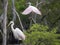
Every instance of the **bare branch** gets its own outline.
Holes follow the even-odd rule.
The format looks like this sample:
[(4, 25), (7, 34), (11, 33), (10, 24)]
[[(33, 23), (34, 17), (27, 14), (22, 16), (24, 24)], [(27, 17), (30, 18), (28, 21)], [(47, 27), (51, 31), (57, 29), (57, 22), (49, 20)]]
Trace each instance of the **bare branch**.
[(32, 17), (33, 22), (36, 24), (36, 22)]
[(20, 17), (18, 13), (15, 9), (13, 9), (17, 16), (19, 20), (22, 30), (24, 31), (24, 28), (21, 21)]
[(38, 0), (37, 0), (36, 5), (37, 8), (38, 6), (39, 5), (43, 3), (44, 2), (38, 2)]
[(18, 18), (22, 29), (24, 32), (24, 30), (20, 17), (17, 11), (16, 11), (14, 2), (16, 1), (12, 0), (12, 5), (13, 17), (13, 21), (17, 20), (16, 19), (16, 14)]

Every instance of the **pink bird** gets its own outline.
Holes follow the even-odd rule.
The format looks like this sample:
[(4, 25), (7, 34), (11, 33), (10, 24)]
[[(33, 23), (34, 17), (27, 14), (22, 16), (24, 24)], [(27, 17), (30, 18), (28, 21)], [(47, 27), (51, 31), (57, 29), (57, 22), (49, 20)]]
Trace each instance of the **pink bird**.
[(30, 12), (33, 12), (37, 14), (41, 15), (41, 13), (36, 7), (32, 6), (30, 2), (29, 1), (29, 6), (21, 13), (25, 15), (32, 13)]

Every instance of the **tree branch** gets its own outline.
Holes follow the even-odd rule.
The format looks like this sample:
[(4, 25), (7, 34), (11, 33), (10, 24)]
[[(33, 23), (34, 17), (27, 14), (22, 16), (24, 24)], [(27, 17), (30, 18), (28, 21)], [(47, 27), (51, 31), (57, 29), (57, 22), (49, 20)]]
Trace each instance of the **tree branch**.
[(22, 29), (23, 32), (24, 30), (20, 17), (17, 11), (16, 11), (14, 2), (16, 1), (12, 0), (12, 7), (13, 17), (13, 21), (17, 20), (16, 19), (16, 14), (18, 18)]
[(7, 20), (7, 10), (8, 4), (8, 0), (4, 0), (3, 7), (3, 12), (4, 10), (3, 15), (3, 19), (4, 17), (3, 22), (3, 44), (1, 45), (6, 45), (7, 41), (7, 26), (6, 28)]
[(23, 32), (24, 30), (24, 28), (22, 24), (21, 19), (18, 13), (15, 9), (13, 9), (17, 16), (19, 20), (22, 30)]

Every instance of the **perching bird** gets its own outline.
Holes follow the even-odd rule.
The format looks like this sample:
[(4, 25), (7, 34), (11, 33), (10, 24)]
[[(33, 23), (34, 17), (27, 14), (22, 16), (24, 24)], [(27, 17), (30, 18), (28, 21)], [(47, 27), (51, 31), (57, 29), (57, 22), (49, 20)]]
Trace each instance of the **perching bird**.
[(8, 26), (11, 24), (11, 28), (14, 35), (15, 39), (21, 40), (25, 40), (25, 36), (23, 32), (18, 28), (17, 28), (14, 29), (13, 25), (14, 27), (14, 23), (15, 22), (11, 21)]
[(30, 5), (21, 13), (25, 15), (32, 13), (30, 12), (33, 12), (37, 14), (41, 15), (41, 13), (36, 7), (32, 6), (30, 2), (28, 4)]

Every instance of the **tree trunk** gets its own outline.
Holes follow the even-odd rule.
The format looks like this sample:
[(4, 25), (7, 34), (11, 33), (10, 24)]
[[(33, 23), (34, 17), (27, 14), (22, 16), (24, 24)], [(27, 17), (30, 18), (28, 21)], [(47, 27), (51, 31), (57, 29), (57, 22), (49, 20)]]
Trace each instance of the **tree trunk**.
[(4, 17), (3, 22), (3, 44), (1, 45), (6, 45), (7, 39), (6, 40), (7, 36), (7, 31), (6, 27), (7, 21), (7, 12), (8, 0), (4, 0), (3, 7), (4, 12), (3, 13), (3, 19)]

